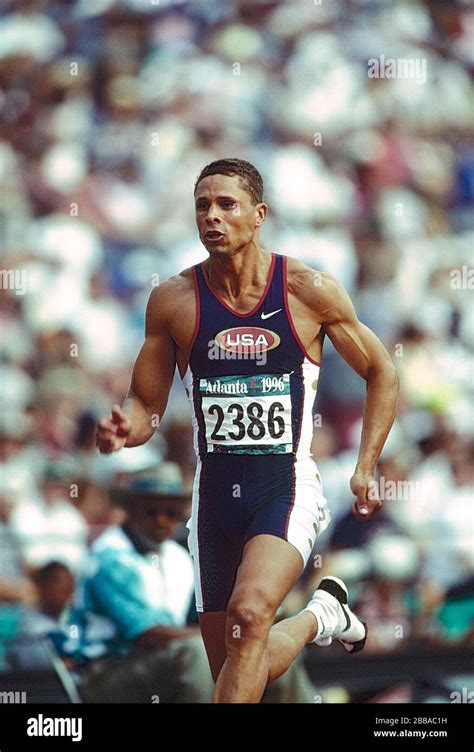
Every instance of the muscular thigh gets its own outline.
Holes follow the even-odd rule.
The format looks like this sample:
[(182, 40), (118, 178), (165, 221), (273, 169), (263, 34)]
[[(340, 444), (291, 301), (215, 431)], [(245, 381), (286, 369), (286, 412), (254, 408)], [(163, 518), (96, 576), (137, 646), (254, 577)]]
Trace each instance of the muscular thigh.
[[(327, 523), (327, 509), (315, 463), (311, 460), (296, 463), (292, 456), (211, 456), (203, 461), (196, 478), (189, 544), (195, 567), (197, 609), (199, 613), (224, 612), (237, 585), (237, 571), (248, 582), (253, 578), (261, 579), (267, 590), (274, 581), (276, 594), (281, 591), (280, 582), (285, 580), (286, 573), (301, 572), (311, 553), (316, 536)], [(274, 550), (281, 559), (281, 568), (272, 559)]]
[[(302, 557), (295, 547), (280, 538), (270, 535), (259, 535), (252, 538), (245, 544), (241, 563), (237, 570), (235, 583), (231, 597), (251, 599), (263, 594), (266, 600), (274, 605), (275, 611), (300, 575), (303, 565)], [(213, 678), (215, 682), (226, 659), (226, 635), (227, 611), (199, 613), (199, 622)]]
[(266, 604), (276, 611), (279, 606), (299, 577), (303, 569), (304, 563), (300, 552), (291, 544), (279, 537), (269, 534), (258, 534), (251, 538), (245, 545), (241, 563), (238, 568), (234, 587), (231, 596), (231, 600), (243, 598), (265, 600)]
[(239, 490), (242, 486), (242, 465), (238, 458), (217, 455), (206, 458), (198, 468), (194, 488), (192, 517), (188, 525), (190, 529), (188, 545), (194, 563), (196, 592), (196, 606), (199, 614), (225, 612), (234, 583), (237, 569), (241, 559), (244, 540), (242, 522), (241, 494)]

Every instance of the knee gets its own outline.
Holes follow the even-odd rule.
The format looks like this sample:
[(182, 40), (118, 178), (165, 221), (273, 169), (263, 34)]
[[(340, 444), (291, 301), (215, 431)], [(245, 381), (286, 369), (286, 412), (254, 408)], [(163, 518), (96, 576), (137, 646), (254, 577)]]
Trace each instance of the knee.
[(234, 595), (229, 603), (226, 634), (227, 642), (231, 641), (231, 645), (235, 644), (236, 637), (245, 641), (252, 640), (266, 640), (274, 619), (276, 608), (264, 593), (257, 589), (247, 590)]

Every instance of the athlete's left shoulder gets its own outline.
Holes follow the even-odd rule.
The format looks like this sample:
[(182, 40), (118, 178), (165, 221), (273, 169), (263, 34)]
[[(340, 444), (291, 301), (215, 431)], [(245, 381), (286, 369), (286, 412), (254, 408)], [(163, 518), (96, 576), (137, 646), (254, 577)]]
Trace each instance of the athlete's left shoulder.
[(310, 307), (313, 311), (326, 310), (329, 306), (333, 306), (341, 295), (347, 295), (343, 288), (333, 275), (313, 268), (298, 259), (291, 257), (287, 257), (287, 282), (288, 292), (296, 297), (302, 302)]

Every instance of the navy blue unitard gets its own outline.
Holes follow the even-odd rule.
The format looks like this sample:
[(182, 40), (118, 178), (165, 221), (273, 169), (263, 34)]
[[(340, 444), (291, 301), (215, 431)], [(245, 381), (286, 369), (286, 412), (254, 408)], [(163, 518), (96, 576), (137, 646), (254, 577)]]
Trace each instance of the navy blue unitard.
[(312, 412), (319, 376), (319, 365), (306, 352), (297, 334), (289, 309), (286, 276), (286, 257), (273, 253), (268, 278), (262, 298), (254, 309), (246, 314), (237, 313), (211, 289), (202, 263), (193, 267), (196, 302), (196, 323), (183, 383), (191, 405), (197, 463), (188, 545), (195, 565), (197, 611), (202, 612), (226, 611), (245, 543), (255, 535), (270, 534), (286, 540), (301, 553), (303, 569), (311, 553), (316, 537), (329, 523), (329, 513), (318, 470), (310, 451), (313, 432)]

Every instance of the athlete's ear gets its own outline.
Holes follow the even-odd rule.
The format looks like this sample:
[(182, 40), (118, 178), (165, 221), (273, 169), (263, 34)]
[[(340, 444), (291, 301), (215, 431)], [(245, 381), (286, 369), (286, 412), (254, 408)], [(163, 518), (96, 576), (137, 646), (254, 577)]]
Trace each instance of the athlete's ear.
[(259, 226), (263, 224), (265, 220), (268, 213), (268, 206), (264, 203), (260, 203), (256, 205), (255, 210), (256, 215), (255, 226)]

